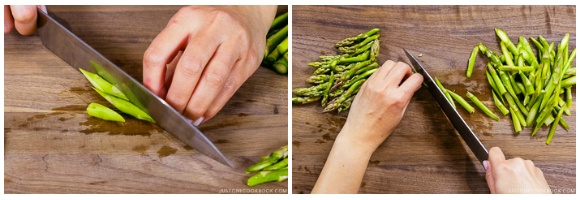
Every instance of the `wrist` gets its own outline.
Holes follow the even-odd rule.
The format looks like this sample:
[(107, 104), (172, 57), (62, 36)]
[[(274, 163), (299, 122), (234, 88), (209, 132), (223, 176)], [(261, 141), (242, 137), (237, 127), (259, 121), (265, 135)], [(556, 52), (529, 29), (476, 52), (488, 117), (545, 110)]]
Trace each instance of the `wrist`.
[(355, 154), (356, 156), (360, 156), (361, 158), (365, 158), (369, 159), (376, 149), (375, 145), (369, 144), (366, 142), (357, 137), (353, 137), (351, 136), (355, 134), (342, 134), (344, 133), (342, 130), (341, 132), (337, 137), (334, 144), (333, 148), (337, 148), (342, 149), (349, 153), (350, 154)]

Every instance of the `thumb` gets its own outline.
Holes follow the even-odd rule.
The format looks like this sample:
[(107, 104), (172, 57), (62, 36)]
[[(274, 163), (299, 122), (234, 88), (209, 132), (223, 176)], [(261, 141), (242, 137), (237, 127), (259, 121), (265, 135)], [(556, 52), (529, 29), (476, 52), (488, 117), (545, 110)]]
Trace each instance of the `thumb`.
[(496, 193), (495, 188), (495, 184), (493, 176), (492, 168), (489, 162), (490, 161), (484, 160), (486, 161), (483, 161), (484, 168), (486, 169), (486, 173), (485, 178), (486, 180), (491, 193), (491, 194), (495, 194)]

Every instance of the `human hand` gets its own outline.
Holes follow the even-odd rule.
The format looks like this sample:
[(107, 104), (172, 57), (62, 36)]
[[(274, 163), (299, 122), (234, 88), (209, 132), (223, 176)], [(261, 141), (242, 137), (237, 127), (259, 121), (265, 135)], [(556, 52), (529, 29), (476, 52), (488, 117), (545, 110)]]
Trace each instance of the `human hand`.
[(494, 147), (489, 150), (489, 161), (484, 161), (484, 165), (486, 169), (486, 179), (489, 187), (492, 194), (499, 193), (499, 194), (506, 193), (551, 193), (550, 187), (544, 177), (543, 172), (538, 168), (534, 164), (531, 160), (524, 160), (518, 157), (506, 160), (504, 155), (500, 148)]
[(382, 65), (363, 85), (352, 103), (346, 123), (337, 137), (323, 169), (311, 193), (356, 193), (360, 186), (370, 158), (372, 154), (376, 149), (390, 134), (400, 121), (412, 96), (420, 87), (423, 80), (422, 76), (418, 74), (412, 74), (410, 67), (404, 63), (396, 63), (389, 60)]
[(25, 35), (29, 35), (33, 34), (36, 30), (37, 24), (37, 7), (41, 8), (46, 13), (46, 6), (22, 5), (4, 5), (4, 26), (5, 34), (9, 33), (15, 28), (20, 34)]
[[(188, 6), (180, 9), (171, 19), (168, 24), (157, 36), (145, 52), (143, 60), (143, 84), (154, 93), (163, 98), (175, 109), (194, 121), (195, 126), (214, 117), (239, 88), (257, 69), (262, 59), (265, 46), (266, 35), (276, 12), (276, 6)], [(169, 62), (177, 64), (168, 66)]]
[(346, 122), (338, 137), (344, 137), (360, 146), (372, 152), (388, 137), (400, 121), (415, 91), (419, 89), (423, 80), (421, 74), (413, 74), (409, 65), (401, 62), (396, 63), (389, 60), (383, 64), (381, 68), (370, 77), (363, 85), (353, 102)]

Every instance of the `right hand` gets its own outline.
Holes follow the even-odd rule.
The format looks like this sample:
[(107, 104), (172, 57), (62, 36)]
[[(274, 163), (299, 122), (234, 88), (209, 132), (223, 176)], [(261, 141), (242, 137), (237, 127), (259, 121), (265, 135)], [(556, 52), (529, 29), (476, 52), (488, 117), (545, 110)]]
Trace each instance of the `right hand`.
[(401, 62), (396, 63), (390, 60), (384, 63), (364, 84), (354, 100), (346, 122), (338, 137), (345, 138), (349, 141), (355, 142), (356, 146), (360, 146), (372, 152), (388, 137), (400, 121), (413, 95), (420, 87), (423, 80), (421, 74), (413, 74), (409, 65)]
[(36, 31), (37, 23), (37, 7), (41, 8), (46, 13), (46, 6), (24, 5), (5, 5), (4, 8), (5, 9), (4, 14), (4, 24), (5, 34), (9, 33), (15, 28), (20, 34), (25, 35), (32, 35)]
[(534, 164), (531, 160), (524, 160), (518, 157), (506, 160), (504, 155), (500, 148), (494, 147), (489, 150), (489, 161), (484, 161), (484, 166), (486, 166), (486, 179), (489, 187), (492, 194), (499, 193), (497, 194), (514, 193), (551, 193), (550, 187), (544, 177), (543, 172), (538, 168)]

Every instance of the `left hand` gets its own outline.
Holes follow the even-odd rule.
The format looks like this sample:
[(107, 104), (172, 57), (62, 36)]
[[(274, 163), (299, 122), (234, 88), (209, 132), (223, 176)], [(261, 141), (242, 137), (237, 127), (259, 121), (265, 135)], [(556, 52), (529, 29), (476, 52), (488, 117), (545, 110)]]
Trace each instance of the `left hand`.
[[(188, 6), (180, 9), (172, 18), (167, 25), (157, 36), (145, 52), (143, 60), (143, 84), (154, 93), (163, 98), (175, 109), (194, 121), (196, 125), (215, 116), (245, 81), (255, 72), (262, 60), (267, 32), (276, 13), (276, 6)], [(167, 66), (170, 62), (177, 64)]]

